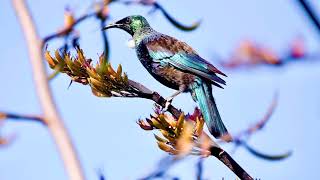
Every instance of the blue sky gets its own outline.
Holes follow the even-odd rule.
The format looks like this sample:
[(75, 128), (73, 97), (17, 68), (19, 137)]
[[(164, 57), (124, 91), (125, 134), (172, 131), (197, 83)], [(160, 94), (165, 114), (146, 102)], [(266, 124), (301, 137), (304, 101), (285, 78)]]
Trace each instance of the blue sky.
[[(214, 94), (223, 119), (229, 130), (235, 133), (249, 126), (263, 116), (273, 98), (274, 92), (279, 91), (279, 104), (270, 121), (265, 128), (250, 139), (249, 144), (266, 153), (275, 154), (293, 150), (292, 156), (284, 161), (271, 162), (258, 159), (241, 148), (233, 156), (252, 176), (263, 179), (318, 179), (317, 167), (320, 158), (317, 154), (320, 146), (318, 128), (320, 126), (319, 95), (320, 62), (296, 62), (280, 68), (265, 67), (261, 66), (254, 69), (233, 71), (224, 70), (228, 75), (226, 89), (214, 89)], [(75, 83), (68, 89), (69, 79), (66, 75), (60, 75), (50, 83), (58, 106), (75, 144), (88, 179), (96, 179), (96, 169), (103, 168), (108, 179), (137, 179), (153, 169), (159, 159), (165, 155), (156, 145), (153, 133), (142, 131), (135, 122), (137, 119), (145, 117), (152, 113), (153, 102), (141, 99), (99, 98), (92, 95), (89, 88)], [(256, 1), (252, 0), (238, 1), (221, 1), (161, 0), (161, 4), (178, 19), (186, 24), (202, 19), (202, 25), (195, 32), (183, 32), (175, 28), (158, 12), (150, 16), (146, 16), (155, 29), (183, 40), (192, 46), (205, 58), (216, 65), (217, 61), (214, 56), (228, 57), (236, 45), (243, 39), (250, 38), (274, 48), (278, 53), (285, 53), (291, 40), (300, 34), (305, 38), (308, 51), (313, 52), (318, 50), (320, 36), (301, 11), (294, 1), (280, 1), (274, 0)], [(0, 48), (1, 55), (0, 66), (0, 110), (31, 114), (40, 112), (33, 84), (25, 42), (10, 1), (1, 1), (0, 22), (2, 22), (0, 37), (1, 41)], [(0, 150), (0, 179), (49, 179), (67, 179), (67, 177), (52, 140), (46, 129), (39, 124), (26, 122), (7, 122), (0, 132), (6, 134), (16, 134), (17, 138), (11, 146)], [(120, 30), (109, 30), (109, 35), (112, 65), (121, 63), (130, 78), (136, 80), (167, 97), (174, 91), (164, 87), (150, 76), (137, 59), (134, 51), (125, 45), (130, 36)], [(67, 4), (80, 15), (92, 1), (73, 0), (69, 1), (58, 0), (56, 1), (28, 1), (40, 34), (42, 38), (62, 26), (64, 8)], [(92, 21), (80, 25), (81, 39), (80, 43), (87, 56), (96, 59), (102, 50), (99, 24)], [(205, 162), (204, 177), (211, 179), (235, 179), (235, 175), (214, 158), (208, 158)], [(130, 7), (115, 4), (110, 7), (113, 21), (128, 15), (137, 14), (146, 15), (150, 8), (137, 6)], [(191, 157), (172, 168), (169, 173), (185, 179), (194, 179), (194, 169), (196, 158)], [(196, 106), (189, 94), (182, 94), (172, 103), (186, 111), (190, 111)], [(48, 45), (50, 50), (55, 50), (61, 42), (56, 41)], [(310, 1), (320, 13), (320, 2)], [(226, 145), (227, 150), (232, 149)]]

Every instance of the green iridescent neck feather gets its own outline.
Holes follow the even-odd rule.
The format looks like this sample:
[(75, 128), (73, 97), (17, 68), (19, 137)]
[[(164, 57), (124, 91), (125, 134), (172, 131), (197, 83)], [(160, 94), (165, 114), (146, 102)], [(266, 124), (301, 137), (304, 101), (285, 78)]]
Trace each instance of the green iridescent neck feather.
[(130, 27), (133, 32), (136, 32), (140, 31), (145, 28), (150, 28), (150, 26), (146, 19), (144, 17), (140, 16), (131, 16), (131, 20)]

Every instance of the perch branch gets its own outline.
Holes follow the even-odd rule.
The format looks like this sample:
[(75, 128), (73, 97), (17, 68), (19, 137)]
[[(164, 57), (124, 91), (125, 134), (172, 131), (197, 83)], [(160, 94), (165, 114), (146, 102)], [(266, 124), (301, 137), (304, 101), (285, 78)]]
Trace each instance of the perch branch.
[[(62, 63), (66, 65), (61, 70), (61, 72), (67, 74), (75, 82), (90, 86), (93, 94), (99, 97), (130, 97), (143, 98), (152, 100), (161, 107), (165, 107), (166, 100), (156, 92), (151, 90), (139, 83), (129, 79), (125, 72), (123, 74), (121, 64), (115, 71), (109, 62), (107, 64), (104, 54), (100, 55), (99, 60), (95, 67), (91, 66), (92, 59), (87, 59), (84, 55), (83, 50), (77, 47), (77, 56), (71, 57), (70, 53), (64, 53), (62, 56), (59, 51), (55, 51), (55, 57), (52, 57), (48, 51), (44, 54), (51, 68), (55, 68), (58, 64)], [(202, 130), (204, 122), (197, 108), (192, 115), (187, 115), (187, 118), (193, 118), (192, 123), (184, 123), (185, 119), (183, 113), (173, 106), (169, 106), (168, 111), (172, 114), (172, 118), (161, 113), (160, 109), (155, 109), (155, 116), (151, 116), (151, 119), (141, 120), (137, 122), (142, 129), (146, 130), (161, 129), (162, 135), (168, 139), (166, 140), (156, 136), (159, 148), (165, 151), (173, 154), (186, 153), (191, 150), (193, 145), (189, 141), (188, 135), (193, 131), (194, 135), (191, 139), (198, 139), (197, 137), (204, 134)], [(250, 176), (225, 152), (220, 148), (221, 152), (212, 151), (212, 155), (216, 156), (221, 161), (227, 165), (232, 170), (242, 179), (250, 179)], [(197, 149), (193, 149), (192, 153), (198, 154), (201, 152)], [(186, 140), (190, 143), (185, 143), (184, 141), (178, 142), (178, 141), (181, 136), (182, 140)], [(198, 142), (197, 147), (203, 149)], [(183, 130), (187, 131), (186, 136), (184, 132), (182, 132)], [(212, 140), (209, 144), (215, 144)], [(188, 148), (183, 148), (182, 144), (183, 144)], [(210, 139), (208, 135), (205, 139)]]
[(217, 159), (223, 163), (232, 171), (242, 180), (253, 180), (253, 178), (237, 163), (227, 152), (220, 148), (215, 146), (212, 146), (210, 149), (211, 155), (217, 158)]
[(43, 116), (46, 121), (47, 126), (56, 144), (59, 151), (68, 175), (69, 179), (76, 180), (81, 180), (85, 179), (82, 169), (75, 150), (69, 136), (66, 128), (65, 128), (61, 118), (60, 117), (55, 105), (50, 88), (49, 87), (46, 74), (45, 69), (42, 58), (41, 40), (37, 33), (34, 23), (26, 4), (23, 0), (13, 0), (12, 2), (26, 39), (29, 51), (30, 60), (32, 65), (33, 71), (33, 76), (38, 97), (43, 112)]
[[(148, 99), (153, 101), (157, 104), (161, 106), (163, 108), (167, 107), (166, 106), (166, 99), (161, 96), (158, 92), (154, 91), (150, 93), (146, 93), (140, 96), (143, 98)], [(179, 110), (175, 107), (170, 104), (168, 108), (168, 112), (170, 112), (175, 118), (179, 118), (180, 114), (181, 116), (181, 111)], [(136, 82), (135, 81), (135, 85), (138, 84), (141, 86), (141, 84), (140, 84)]]

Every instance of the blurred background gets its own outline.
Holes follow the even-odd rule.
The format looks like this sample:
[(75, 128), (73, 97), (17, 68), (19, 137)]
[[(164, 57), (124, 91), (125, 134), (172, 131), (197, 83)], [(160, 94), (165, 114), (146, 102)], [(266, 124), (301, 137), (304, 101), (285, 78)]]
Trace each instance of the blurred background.
[[(134, 14), (144, 15), (156, 30), (187, 42), (205, 58), (228, 75), (226, 89), (215, 88), (213, 92), (223, 120), (231, 133), (237, 133), (258, 121), (266, 112), (276, 91), (279, 95), (278, 104), (274, 113), (264, 129), (258, 132), (250, 139), (249, 144), (266, 153), (277, 154), (292, 150), (293, 154), (287, 159), (280, 161), (267, 161), (255, 157), (241, 147), (232, 156), (253, 177), (263, 179), (318, 179), (317, 169), (320, 158), (317, 154), (320, 146), (318, 129), (320, 125), (320, 90), (320, 57), (305, 58), (280, 66), (261, 65), (250, 68), (229, 69), (221, 67), (221, 60), (227, 60), (234, 53), (234, 49), (244, 40), (253, 40), (273, 49), (276, 54), (285, 55), (290, 51), (290, 43), (298, 37), (304, 40), (305, 53), (316, 54), (320, 51), (319, 47), (320, 34), (310, 21), (296, 1), (282, 1), (274, 0), (256, 1), (252, 0), (238, 1), (224, 1), (158, 0), (160, 4), (177, 19), (186, 25), (201, 19), (203, 23), (195, 30), (187, 33), (174, 27), (158, 12), (148, 15), (151, 8), (137, 5), (127, 6), (115, 3), (110, 5), (111, 20), (106, 23)], [(101, 169), (107, 179), (136, 179), (145, 175), (156, 167), (156, 163), (166, 154), (157, 148), (153, 134), (140, 129), (136, 123), (137, 119), (146, 117), (153, 112), (153, 102), (142, 99), (108, 98), (99, 98), (92, 95), (89, 87), (74, 82), (68, 90), (70, 78), (62, 74), (50, 82), (59, 109), (76, 147), (88, 179), (97, 179), (97, 170)], [(10, 145), (0, 149), (0, 180), (39, 179), (68, 179), (52, 140), (45, 127), (35, 123), (6, 121), (0, 128), (1, 135), (14, 135), (15, 139)], [(1, 40), (0, 47), (1, 56), (0, 65), (0, 110), (30, 114), (41, 113), (34, 87), (26, 44), (20, 27), (10, 1), (0, 1)], [(129, 35), (119, 30), (109, 30), (108, 34), (110, 45), (110, 61), (115, 66), (120, 63), (130, 79), (135, 80), (160, 93), (165, 97), (171, 95), (174, 91), (165, 87), (152, 78), (139, 62), (133, 49), (126, 47)], [(81, 15), (93, 1), (87, 0), (27, 1), (42, 38), (63, 26), (64, 10), (67, 5), (77, 15)], [(85, 22), (77, 27), (81, 35), (80, 44), (87, 56), (96, 60), (103, 50), (99, 24), (93, 20)], [(235, 175), (213, 156), (205, 160), (203, 178), (208, 179), (236, 179)], [(170, 169), (169, 173), (182, 179), (195, 179), (195, 168), (198, 157), (189, 157)], [(189, 94), (183, 94), (174, 99), (173, 104), (187, 112), (192, 112), (196, 105)], [(52, 52), (61, 46), (62, 40), (56, 40), (48, 43), (48, 49)], [(310, 0), (309, 2), (320, 17), (320, 1)], [(226, 145), (226, 151), (231, 150), (232, 146)]]

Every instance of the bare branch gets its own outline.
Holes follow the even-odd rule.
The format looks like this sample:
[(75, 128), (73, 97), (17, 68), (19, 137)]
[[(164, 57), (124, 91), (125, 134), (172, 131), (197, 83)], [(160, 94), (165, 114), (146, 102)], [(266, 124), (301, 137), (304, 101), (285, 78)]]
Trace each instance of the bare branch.
[(62, 159), (65, 167), (70, 179), (75, 180), (81, 180), (85, 179), (83, 173), (80, 163), (77, 157), (77, 154), (70, 139), (70, 138), (61, 118), (60, 117), (55, 105), (50, 88), (49, 87), (46, 74), (45, 69), (42, 58), (42, 53), (41, 40), (35, 28), (35, 25), (32, 18), (28, 8), (23, 0), (13, 0), (12, 2), (26, 39), (29, 51), (30, 60), (32, 65), (33, 71), (33, 76), (39, 101), (43, 112), (43, 116), (60, 153)]
[(0, 120), (4, 119), (21, 120), (25, 120), (32, 121), (36, 122), (45, 123), (45, 119), (44, 121), (43, 117), (35, 115), (30, 115), (20, 114), (4, 112), (0, 112)]
[(247, 149), (250, 153), (257, 157), (259, 157), (259, 158), (271, 161), (276, 161), (285, 159), (289, 157), (292, 153), (292, 151), (289, 151), (285, 153), (276, 155), (271, 155), (260, 152), (249, 145), (244, 141), (242, 141), (240, 142), (243, 147)]

